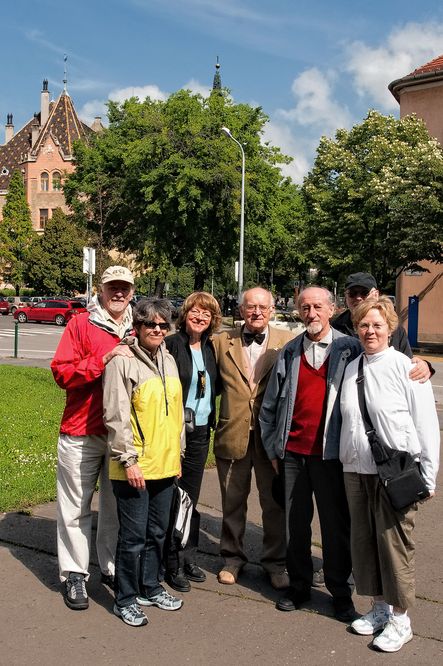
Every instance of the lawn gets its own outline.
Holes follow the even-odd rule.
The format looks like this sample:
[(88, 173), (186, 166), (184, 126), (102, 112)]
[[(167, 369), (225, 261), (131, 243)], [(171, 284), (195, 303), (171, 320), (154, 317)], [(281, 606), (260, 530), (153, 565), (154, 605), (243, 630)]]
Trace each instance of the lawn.
[[(35, 368), (0, 365), (0, 512), (23, 509), (41, 503), (54, 500), (56, 495), (56, 470), (58, 430), (64, 405), (65, 393), (54, 383), (50, 370)], [(208, 466), (214, 466), (211, 437), (211, 445), (208, 460)]]
[(57, 387), (53, 380), (50, 370), (26, 367), (0, 365), (0, 511), (8, 511), (14, 509), (24, 509), (29, 506), (55, 499), (55, 486), (58, 430), (64, 403), (64, 392)]

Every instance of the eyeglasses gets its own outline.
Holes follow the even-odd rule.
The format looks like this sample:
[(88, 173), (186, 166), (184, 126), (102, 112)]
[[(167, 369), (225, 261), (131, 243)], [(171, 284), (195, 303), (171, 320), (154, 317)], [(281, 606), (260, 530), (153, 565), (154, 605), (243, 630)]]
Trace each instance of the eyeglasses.
[(272, 306), (259, 305), (255, 304), (248, 304), (244, 305), (244, 307), (247, 312), (253, 312), (257, 310), (258, 308), (261, 313), (264, 313), (271, 309)]
[(201, 311), (197, 309), (190, 309), (189, 314), (193, 317), (199, 317), (199, 318), (207, 321), (211, 320), (212, 316), (210, 312), (206, 311)]
[(160, 322), (162, 323), (151, 321), (144, 321), (142, 322), (145, 327), (145, 328), (153, 330), (157, 327), (159, 327), (161, 331), (168, 331), (170, 328), (170, 324), (166, 322)]
[(370, 291), (370, 290), (363, 288), (355, 287), (357, 288), (351, 288), (346, 291), (347, 295), (348, 295), (352, 298), (359, 297), (365, 298), (369, 295)]

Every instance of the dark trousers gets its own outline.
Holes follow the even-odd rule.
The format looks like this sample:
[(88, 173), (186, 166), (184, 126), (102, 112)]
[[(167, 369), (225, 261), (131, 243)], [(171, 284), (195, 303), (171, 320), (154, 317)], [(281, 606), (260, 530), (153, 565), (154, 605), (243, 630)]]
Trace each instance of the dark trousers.
[(193, 509), (191, 519), (190, 532), (187, 544), (184, 550), (179, 549), (173, 539), (168, 539), (166, 559), (166, 569), (173, 572), (182, 567), (185, 562), (194, 563), (199, 540), (200, 515), (197, 509), (205, 465), (208, 453), (210, 433), (209, 425), (203, 426), (196, 426), (194, 432), (186, 434), (186, 447), (184, 457), (182, 461), (182, 474), (177, 484), (188, 493), (193, 503)]
[(158, 577), (162, 559), (164, 543), (169, 522), (174, 477), (165, 479), (146, 481), (144, 490), (135, 489), (126, 481), (112, 480), (113, 491), (116, 498), (119, 523), (119, 529), (116, 556), (115, 581), (115, 599), (118, 606), (123, 607), (135, 602), (137, 594), (144, 593), (151, 597), (162, 590)]
[(334, 597), (351, 596), (351, 587), (348, 581), (352, 568), (350, 550), (350, 520), (344, 485), (342, 466), (340, 462), (335, 460), (325, 461), (318, 456), (306, 456), (287, 451), (282, 466), (284, 477), (286, 517), (287, 551), (287, 568), (291, 584), (294, 589), (308, 591), (312, 585), (313, 567), (311, 553), (311, 524), (314, 511), (313, 494), (315, 498), (320, 522), (323, 554), (323, 567), (326, 587)]

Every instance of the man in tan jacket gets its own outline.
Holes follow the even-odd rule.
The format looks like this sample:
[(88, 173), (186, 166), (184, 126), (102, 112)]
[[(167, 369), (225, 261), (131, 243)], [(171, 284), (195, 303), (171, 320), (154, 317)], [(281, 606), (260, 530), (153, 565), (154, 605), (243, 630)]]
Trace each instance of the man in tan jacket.
[(254, 468), (260, 503), (262, 508), (263, 542), (262, 566), (269, 575), (273, 588), (282, 589), (288, 586), (289, 582), (285, 569), (285, 558), (286, 554), (284, 512), (273, 499), (271, 490), (274, 471), (262, 445), (258, 417), (262, 400), (270, 373), (280, 350), (294, 335), (290, 332), (278, 330), (267, 325), (275, 307), (272, 295), (268, 290), (257, 287), (244, 292), (240, 305), (240, 311), (245, 323), (243, 327), (226, 331), (215, 337), (214, 342), (222, 386), (219, 418), (215, 435), (214, 448), (222, 498), (223, 517), (220, 550), (226, 564), (217, 576), (221, 584), (233, 584), (247, 561), (243, 546), (247, 512), (247, 502), (251, 484), (251, 473)]

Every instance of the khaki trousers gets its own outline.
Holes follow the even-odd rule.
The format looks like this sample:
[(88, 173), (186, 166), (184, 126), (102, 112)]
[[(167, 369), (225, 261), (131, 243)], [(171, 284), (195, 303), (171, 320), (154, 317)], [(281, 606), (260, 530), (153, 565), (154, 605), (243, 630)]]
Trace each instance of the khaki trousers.
[(246, 525), (247, 511), (247, 502), (251, 487), (252, 467), (254, 469), (262, 512), (263, 534), (263, 548), (261, 564), (268, 573), (281, 572), (285, 569), (286, 548), (284, 512), (273, 499), (271, 489), (274, 470), (261, 444), (256, 444), (254, 434), (251, 430), (247, 452), (244, 458), (237, 460), (230, 460), (216, 457), (216, 461), (221, 491), (223, 516), (220, 544), (220, 552), (225, 561), (225, 568), (241, 569), (247, 561), (243, 543)]
[(418, 505), (413, 505), (406, 512), (394, 511), (378, 476), (345, 472), (344, 479), (351, 519), (351, 551), (355, 583), (358, 594), (370, 596), (382, 596), (388, 604), (406, 609), (415, 604), (415, 545), (412, 537)]
[(109, 459), (106, 435), (74, 436), (60, 434), (58, 444), (57, 487), (57, 543), (60, 580), (65, 581), (70, 572), (85, 574), (89, 579), (89, 569), (92, 523), (91, 501), (99, 479), (99, 506), (96, 541), (97, 554), (101, 571), (106, 574), (114, 575), (118, 527), (118, 521), (116, 503), (108, 473)]

